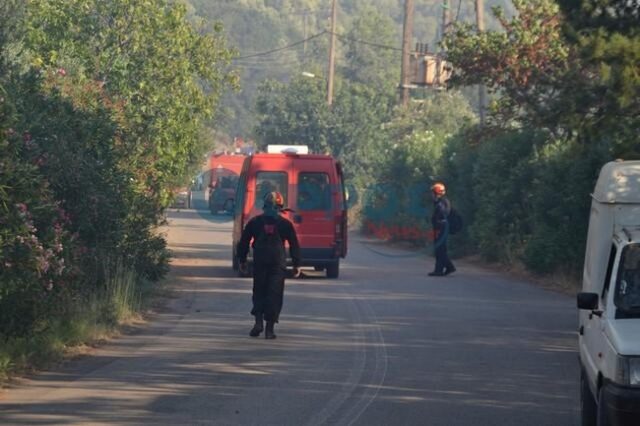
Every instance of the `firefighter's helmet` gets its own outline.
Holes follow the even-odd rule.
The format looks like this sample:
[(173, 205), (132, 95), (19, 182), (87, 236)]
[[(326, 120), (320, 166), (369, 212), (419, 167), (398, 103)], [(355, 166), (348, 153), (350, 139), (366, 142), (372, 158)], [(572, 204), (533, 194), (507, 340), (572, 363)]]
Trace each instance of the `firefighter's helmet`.
[(444, 184), (439, 182), (438, 182), (434, 184), (433, 184), (431, 188), (432, 191), (435, 195), (440, 196), (444, 196), (446, 192), (446, 188)]
[(283, 208), (284, 206), (284, 199), (283, 195), (279, 192), (275, 191), (267, 193), (264, 197), (264, 205), (265, 207), (270, 206), (274, 206), (277, 208)]

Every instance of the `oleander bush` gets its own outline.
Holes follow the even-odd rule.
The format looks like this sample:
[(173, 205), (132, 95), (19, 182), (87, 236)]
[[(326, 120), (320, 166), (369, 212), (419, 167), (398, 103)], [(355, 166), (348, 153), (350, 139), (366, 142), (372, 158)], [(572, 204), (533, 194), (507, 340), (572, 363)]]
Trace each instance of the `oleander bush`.
[(184, 7), (164, 0), (118, 0), (106, 3), (98, 0), (6, 0), (0, 3), (0, 349), (0, 375), (42, 359), (35, 355), (59, 353), (67, 345), (88, 341), (96, 330), (104, 330), (131, 316), (142, 306), (151, 284), (156, 283), (168, 272), (169, 253), (163, 236), (158, 232), (173, 186), (186, 181), (198, 165), (204, 151), (203, 130), (213, 115), (220, 92), (226, 86), (235, 84), (235, 77), (225, 69), (230, 55), (219, 28), (207, 35), (188, 21)]

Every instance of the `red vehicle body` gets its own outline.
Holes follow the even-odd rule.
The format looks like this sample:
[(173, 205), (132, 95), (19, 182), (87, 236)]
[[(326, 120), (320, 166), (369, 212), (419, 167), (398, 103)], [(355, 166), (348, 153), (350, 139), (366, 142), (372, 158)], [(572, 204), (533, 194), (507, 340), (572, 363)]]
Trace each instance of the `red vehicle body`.
[(239, 180), (234, 209), (233, 250), (233, 266), (236, 271), (238, 267), (236, 247), (244, 227), (249, 220), (262, 212), (263, 198), (266, 193), (273, 191), (280, 191), (285, 199), (285, 211), (283, 215), (293, 222), (301, 247), (302, 266), (313, 266), (317, 270), (326, 269), (327, 278), (338, 278), (340, 259), (347, 255), (347, 208), (342, 170), (339, 162), (327, 155), (288, 154), (256, 154), (245, 159)]
[(209, 208), (212, 214), (218, 214), (219, 212), (228, 210), (232, 201), (235, 197), (238, 179), (244, 160), (246, 157), (242, 155), (228, 155), (224, 154), (220, 155), (211, 156), (209, 162), (209, 172), (210, 176), (208, 185), (209, 189)]

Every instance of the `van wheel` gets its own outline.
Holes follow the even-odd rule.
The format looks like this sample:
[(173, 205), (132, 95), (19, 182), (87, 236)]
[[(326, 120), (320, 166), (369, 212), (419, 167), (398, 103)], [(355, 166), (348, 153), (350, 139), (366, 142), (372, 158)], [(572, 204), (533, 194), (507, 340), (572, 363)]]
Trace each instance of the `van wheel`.
[(606, 408), (606, 403), (605, 405), (603, 394), (604, 394), (603, 389), (600, 389), (598, 397), (598, 405), (596, 409), (597, 411), (597, 426), (610, 426), (611, 424), (609, 417), (609, 414)]
[(326, 270), (326, 274), (327, 278), (329, 278), (333, 279), (338, 278), (339, 274), (339, 264), (340, 266), (339, 260), (327, 265)]
[(586, 375), (583, 369), (581, 369), (580, 383), (581, 383), (580, 397), (581, 413), (581, 426), (597, 426), (596, 419), (597, 419), (598, 411), (595, 400), (587, 381)]

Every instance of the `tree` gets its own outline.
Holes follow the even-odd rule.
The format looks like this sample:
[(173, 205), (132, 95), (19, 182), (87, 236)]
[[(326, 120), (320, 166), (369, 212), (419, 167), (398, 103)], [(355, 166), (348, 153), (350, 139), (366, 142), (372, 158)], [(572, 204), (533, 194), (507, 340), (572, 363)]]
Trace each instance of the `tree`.
[(499, 8), (494, 9), (494, 14), (501, 24), (503, 31), (488, 31), (477, 34), (474, 27), (468, 24), (459, 24), (448, 34), (443, 43), (449, 59), (454, 65), (453, 85), (483, 84), (499, 96), (492, 109), (493, 124), (509, 127), (515, 122), (555, 129), (561, 126), (561, 117), (575, 110), (576, 106), (572, 107), (564, 96), (564, 90), (581, 67), (576, 65), (573, 50), (565, 41), (561, 29), (562, 17), (554, 0), (537, 0), (531, 1), (513, 0), (518, 14), (509, 20)]
[(400, 53), (383, 46), (394, 46), (397, 37), (397, 28), (391, 18), (372, 6), (364, 6), (359, 9), (350, 29), (342, 40), (346, 46), (344, 73), (344, 77), (352, 81), (386, 89), (392, 92), (397, 87), (400, 73), (399, 69), (400, 59)]
[(383, 137), (380, 127), (383, 122), (388, 121), (394, 101), (393, 97), (367, 85), (355, 83), (339, 84), (336, 88), (335, 102), (330, 110), (326, 104), (326, 88), (324, 82), (318, 79), (311, 79), (300, 77), (287, 84), (271, 81), (264, 84), (260, 90), (257, 104), (258, 122), (255, 131), (260, 147), (271, 144), (292, 143), (308, 145), (313, 152), (331, 154), (343, 160), (347, 176), (366, 175), (376, 155), (382, 155), (376, 146)]
[(307, 144), (312, 151), (322, 153), (329, 151), (329, 129), (331, 125), (331, 114), (326, 104), (326, 99), (324, 83), (320, 80), (299, 77), (287, 84), (274, 81), (267, 81), (259, 89), (256, 107), (258, 123), (254, 131), (258, 140), (259, 147), (263, 148), (271, 144)]
[(640, 3), (623, 0), (604, 0), (596, 2), (577, 0), (559, 0), (558, 3), (566, 18), (564, 29), (568, 41), (577, 47), (579, 53), (586, 66), (592, 71), (594, 78), (584, 81), (583, 91), (588, 90), (592, 95), (588, 102), (592, 112), (591, 129), (598, 137), (615, 134), (616, 151), (640, 158), (640, 147), (637, 141), (637, 134), (640, 127), (640, 73), (638, 65), (640, 60)]
[(638, 16), (638, 7), (622, 1), (597, 2), (603, 7), (592, 7), (593, 2), (561, 1), (562, 9), (552, 0), (515, 1), (514, 5), (519, 13), (509, 21), (499, 9), (493, 10), (505, 31), (488, 31), (478, 35), (470, 25), (458, 25), (445, 41), (449, 57), (454, 64), (454, 84), (466, 85), (484, 83), (499, 96), (492, 109), (492, 124), (503, 128), (518, 125), (551, 130), (557, 137), (575, 137), (584, 144), (608, 144), (615, 156), (634, 149), (634, 135), (639, 127), (640, 105), (639, 97), (640, 77), (637, 64), (640, 59), (640, 41), (634, 19)]
[(204, 121), (212, 117), (220, 91), (235, 78), (225, 70), (232, 53), (226, 49), (219, 27), (217, 33), (202, 35), (187, 22), (185, 8), (181, 6), (169, 6), (165, 0), (121, 0), (109, 2), (94, 0), (35, 0), (29, 4), (29, 31), (28, 44), (34, 53), (36, 62), (44, 69), (64, 69), (70, 79), (80, 82), (91, 81), (101, 87), (110, 104), (122, 107), (120, 119), (122, 146), (127, 152), (128, 164), (141, 170), (138, 176), (155, 194), (162, 190), (162, 185), (174, 182), (185, 175), (195, 160), (199, 161), (199, 133)]

